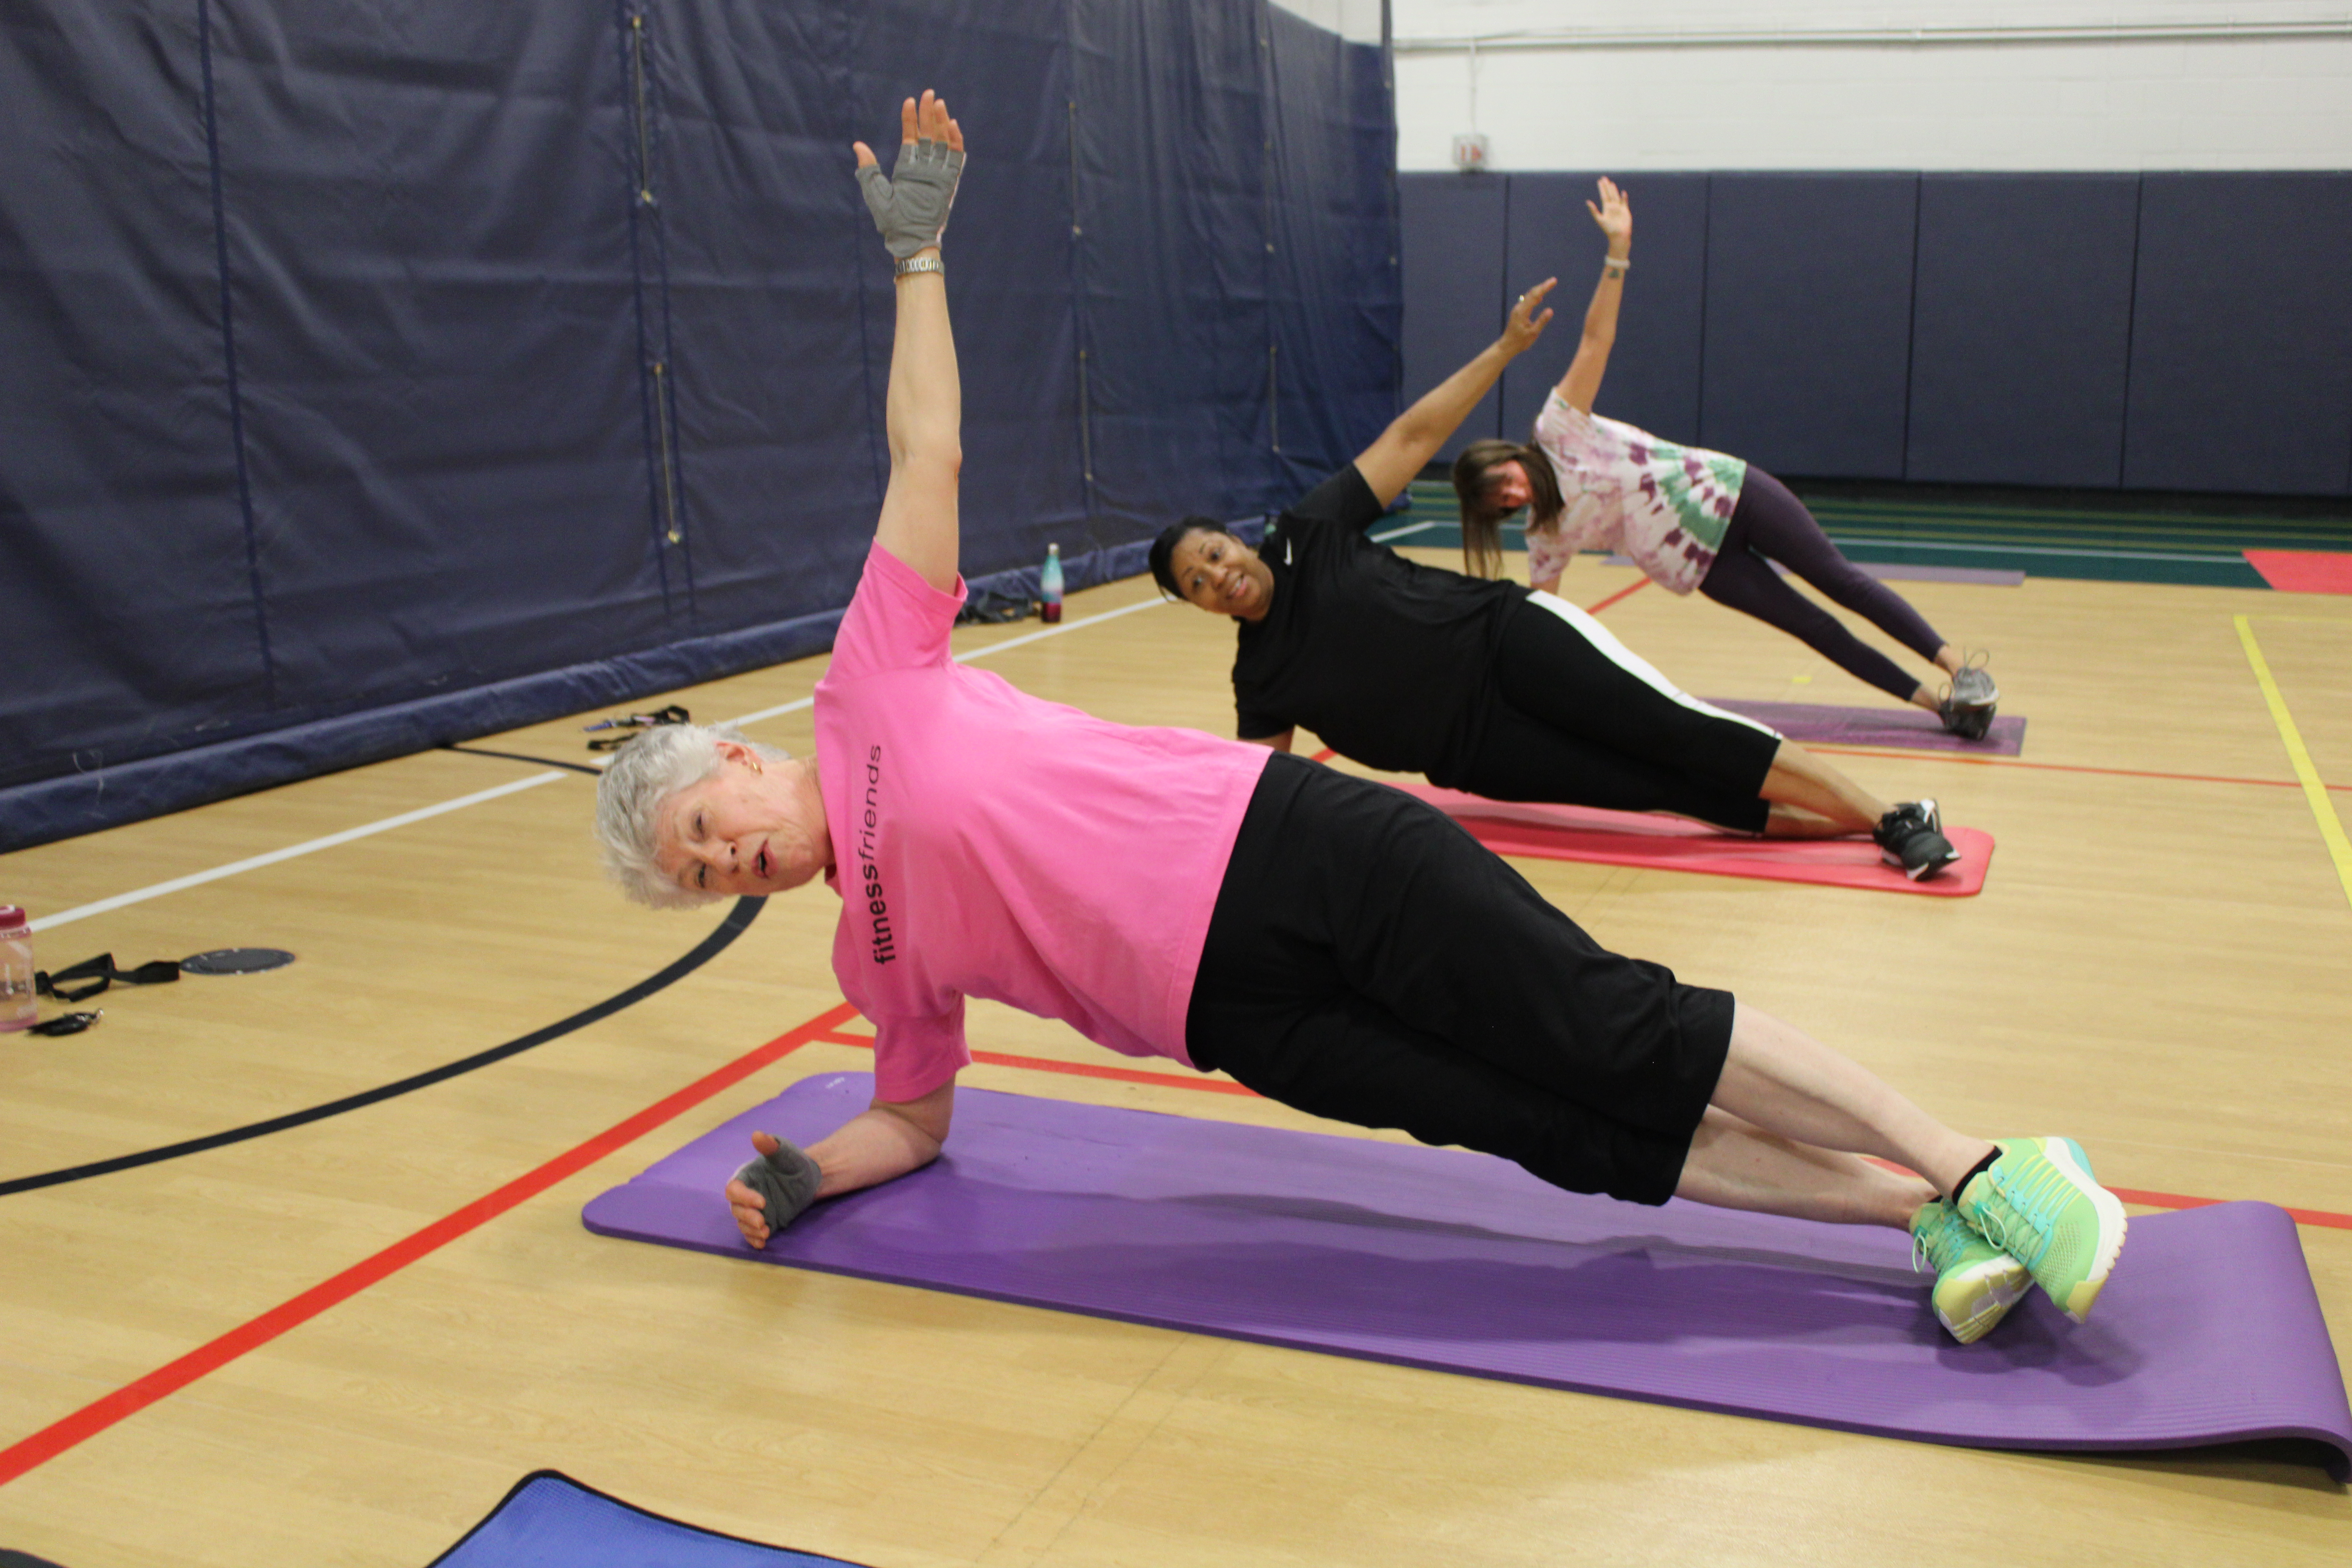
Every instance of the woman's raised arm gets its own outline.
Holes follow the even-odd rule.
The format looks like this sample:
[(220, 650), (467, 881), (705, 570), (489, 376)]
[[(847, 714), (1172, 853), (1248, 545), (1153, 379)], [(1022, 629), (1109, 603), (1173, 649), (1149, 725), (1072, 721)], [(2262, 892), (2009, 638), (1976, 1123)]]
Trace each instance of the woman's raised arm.
[(1629, 204), (1614, 182), (1603, 176), (1599, 182), (1601, 205), (1587, 201), (1588, 210), (1605, 236), (1606, 248), (1602, 273), (1591, 300), (1575, 357), (1555, 389), (1561, 399), (1582, 413), (1591, 414), (1612, 348), (1629, 254), (1632, 227)]
[(902, 105), (902, 142), (893, 176), (885, 177), (871, 149), (862, 142), (853, 144), (866, 200), (897, 266), (897, 317), (886, 410), (891, 471), (877, 528), (877, 542), (942, 592), (952, 592), (959, 573), (960, 377), (948, 309), (940, 245), (964, 160), (962, 134), (943, 101), (929, 89)]

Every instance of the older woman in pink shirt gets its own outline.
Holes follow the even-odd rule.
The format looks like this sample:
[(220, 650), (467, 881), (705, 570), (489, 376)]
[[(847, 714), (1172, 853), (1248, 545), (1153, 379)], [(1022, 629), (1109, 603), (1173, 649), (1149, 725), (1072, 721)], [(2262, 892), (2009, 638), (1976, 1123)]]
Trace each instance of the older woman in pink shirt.
[[(950, 1133), (955, 1075), (967, 1062), (963, 1000), (981, 995), (1062, 1021), (1109, 1049), (1224, 1071), (1259, 1092), (1308, 1112), (1501, 1154), (1559, 1186), (1655, 1205), (1673, 1197), (1830, 1221), (1907, 1226), (1937, 1271), (1936, 1315), (1964, 1341), (1991, 1327), (2034, 1278), (2078, 1316), (2096, 1294), (2123, 1241), (2123, 1213), (2065, 1139), (1986, 1141), (1947, 1129), (1853, 1062), (1729, 996), (1604, 950), (1447, 818), (1403, 794), (1261, 747), (1188, 731), (1112, 725), (951, 661), (948, 640), (958, 605), (959, 380), (939, 245), (963, 158), (961, 129), (930, 94), (903, 108), (904, 144), (892, 179), (858, 143), (859, 177), (897, 266), (898, 308), (887, 408), (892, 470), (873, 548), (814, 700), (816, 756), (794, 760), (726, 731), (680, 725), (652, 731), (623, 749), (599, 785), (598, 831), (624, 890), (655, 905), (782, 892), (823, 876), (844, 902), (832, 960), (844, 993), (877, 1026), (875, 1100), (805, 1152), (763, 1134), (725, 1194), (747, 1244), (757, 1247), (814, 1202), (901, 1175), (935, 1159)], [(1358, 459), (1369, 476), (1417, 461), (1391, 431)]]

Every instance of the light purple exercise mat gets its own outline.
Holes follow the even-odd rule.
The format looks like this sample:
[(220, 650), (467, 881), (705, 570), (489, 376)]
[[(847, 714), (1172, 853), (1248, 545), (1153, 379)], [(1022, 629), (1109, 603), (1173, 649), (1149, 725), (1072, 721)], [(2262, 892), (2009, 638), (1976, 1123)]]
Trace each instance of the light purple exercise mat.
[(1837, 743), (2012, 756), (2021, 754), (2026, 721), (2023, 717), (1996, 715), (1984, 740), (1970, 741), (1947, 731), (1937, 716), (1915, 706), (1872, 708), (1705, 698), (1706, 703), (1769, 725), (1787, 739), (1801, 742)]
[(2308, 1437), (2339, 1479), (2352, 1468), (2352, 1412), (2292, 1219), (2269, 1204), (2242, 1203), (2135, 1218), (2120, 1267), (2088, 1325), (2072, 1325), (2037, 1292), (1985, 1341), (1963, 1348), (1936, 1326), (1904, 1236), (1673, 1204), (1656, 1210), (1559, 1193), (1498, 1158), (963, 1089), (947, 1156), (914, 1175), (814, 1207), (761, 1253), (743, 1247), (719, 1194), (756, 1129), (810, 1142), (868, 1104), (870, 1076), (831, 1073), (804, 1080), (589, 1203), (583, 1218), (597, 1233), (1183, 1330), (1457, 1373), (1904, 1437), (1991, 1447), (2104, 1450), (2169, 1448), (2260, 1437)]

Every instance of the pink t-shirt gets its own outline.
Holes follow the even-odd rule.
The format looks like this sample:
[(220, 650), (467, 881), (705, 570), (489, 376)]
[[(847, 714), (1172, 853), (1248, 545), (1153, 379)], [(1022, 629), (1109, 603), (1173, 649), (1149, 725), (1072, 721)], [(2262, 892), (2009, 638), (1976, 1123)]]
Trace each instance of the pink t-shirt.
[(845, 899), (833, 962), (844, 994), (877, 1026), (877, 1091), (887, 1100), (911, 1100), (945, 1084), (970, 1058), (963, 1030), (964, 997), (981, 996), (1066, 1022), (1087, 1038), (1129, 1056), (1163, 1056), (1192, 1066), (1183, 1043), (1186, 1015), (1205, 936), (1241, 821), (1270, 751), (1185, 730), (1126, 727), (1026, 695), (995, 675), (952, 662), (949, 634), (965, 595), (941, 593), (877, 542), (814, 699), (819, 779), (836, 864), (826, 879)]

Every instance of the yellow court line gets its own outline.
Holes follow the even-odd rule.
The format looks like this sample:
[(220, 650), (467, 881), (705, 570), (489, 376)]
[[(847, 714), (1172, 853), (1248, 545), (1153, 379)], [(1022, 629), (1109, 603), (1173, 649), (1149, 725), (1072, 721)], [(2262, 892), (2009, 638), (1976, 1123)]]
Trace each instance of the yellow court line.
[(2348, 900), (2352, 900), (2352, 845), (2288, 710), (2244, 614), (2231, 617), (2302, 788), (2314, 814)]

